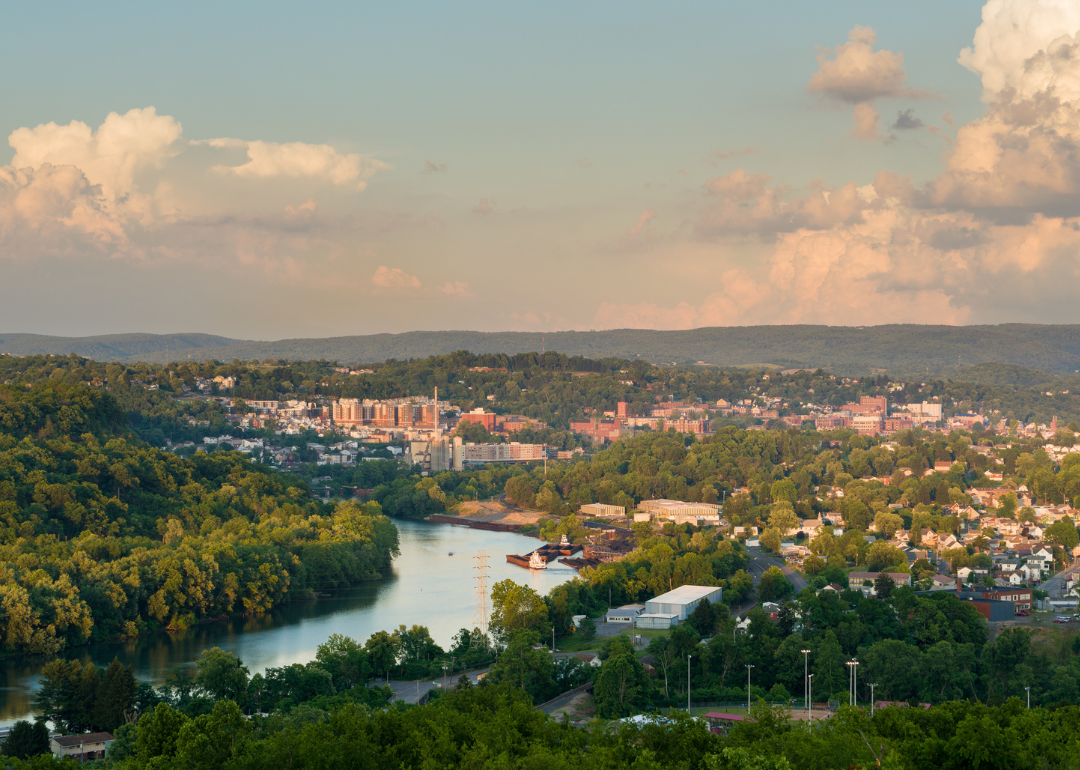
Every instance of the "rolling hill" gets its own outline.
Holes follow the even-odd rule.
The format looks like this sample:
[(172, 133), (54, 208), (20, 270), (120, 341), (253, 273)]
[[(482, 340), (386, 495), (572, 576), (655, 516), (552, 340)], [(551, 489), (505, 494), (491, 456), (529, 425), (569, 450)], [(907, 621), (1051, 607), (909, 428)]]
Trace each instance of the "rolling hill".
[(593, 358), (641, 358), (657, 364), (707, 364), (721, 366), (771, 365), (781, 368), (824, 368), (840, 373), (863, 374), (879, 371), (895, 374), (955, 376), (965, 368), (995, 361), (1041, 371), (1070, 374), (1080, 370), (1080, 326), (1008, 324), (993, 326), (890, 325), (866, 327), (790, 326), (718, 327), (676, 331), (626, 329), (585, 332), (510, 332), (420, 331), (405, 333), (271, 341), (240, 340), (205, 334), (122, 334), (75, 338), (25, 334), (0, 334), (0, 354), (75, 354), (99, 360), (164, 362), (180, 360), (326, 359), (352, 363), (418, 358), (464, 350), (480, 353), (511, 353), (547, 350)]

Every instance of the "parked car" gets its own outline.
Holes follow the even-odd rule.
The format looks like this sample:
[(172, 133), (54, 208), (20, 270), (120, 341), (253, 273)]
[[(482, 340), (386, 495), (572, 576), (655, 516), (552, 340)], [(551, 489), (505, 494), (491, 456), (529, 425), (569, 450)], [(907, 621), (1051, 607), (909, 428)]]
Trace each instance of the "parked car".
[(1030, 613), (1024, 610), (1020, 610), (1015, 612), (1015, 615), (1021, 617), (1028, 617)]

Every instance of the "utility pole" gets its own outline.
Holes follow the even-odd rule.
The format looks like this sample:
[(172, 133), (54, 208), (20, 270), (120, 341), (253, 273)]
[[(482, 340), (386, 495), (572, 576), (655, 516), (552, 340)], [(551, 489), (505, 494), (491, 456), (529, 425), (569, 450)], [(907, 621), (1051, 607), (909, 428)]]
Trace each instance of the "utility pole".
[(1024, 688), (1026, 690), (1027, 700), (1027, 709), (1030, 710), (1030, 686), (1028, 686)]
[(747, 674), (747, 707), (748, 713), (750, 708), (750, 704), (751, 670), (755, 666), (752, 664), (746, 664)]
[(688, 684), (687, 695), (687, 711), (689, 715), (691, 712), (691, 697), (690, 693), (691, 685), (691, 670), (690, 670), (692, 655), (688, 654), (687, 658), (688, 660), (688, 676), (687, 680)]
[(809, 703), (808, 716), (808, 729), (809, 731), (812, 721), (812, 709), (813, 705), (812, 698), (812, 679), (813, 675), (812, 674), (808, 676)]
[(804, 655), (804, 709), (808, 708), (809, 693), (808, 686), (808, 655), (811, 651), (807, 649), (800, 650)]
[(878, 685), (875, 683), (871, 683), (869, 686), (871, 690), (871, 718), (874, 714), (875, 701), (874, 694), (874, 688)]

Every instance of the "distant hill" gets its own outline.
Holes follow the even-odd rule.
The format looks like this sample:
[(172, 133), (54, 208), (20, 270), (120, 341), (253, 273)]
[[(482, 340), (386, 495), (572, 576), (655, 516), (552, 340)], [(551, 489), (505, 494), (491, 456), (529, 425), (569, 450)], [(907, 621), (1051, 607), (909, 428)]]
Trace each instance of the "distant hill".
[(153, 335), (127, 334), (72, 338), (25, 334), (0, 334), (0, 354), (73, 353), (98, 360), (167, 362), (179, 360), (326, 359), (352, 363), (418, 358), (464, 350), (476, 353), (512, 353), (548, 350), (594, 358), (640, 358), (659, 364), (738, 366), (766, 364), (782, 368), (825, 368), (838, 373), (866, 374), (877, 371), (907, 375), (922, 374), (957, 378), (961, 371), (982, 364), (997, 362), (1053, 373), (1072, 373), (1080, 370), (1080, 326), (1010, 324), (994, 326), (949, 326), (893, 325), (863, 327), (789, 326), (717, 327), (680, 331), (620, 330), (551, 333), (443, 331), (270, 341), (250, 341), (200, 334)]

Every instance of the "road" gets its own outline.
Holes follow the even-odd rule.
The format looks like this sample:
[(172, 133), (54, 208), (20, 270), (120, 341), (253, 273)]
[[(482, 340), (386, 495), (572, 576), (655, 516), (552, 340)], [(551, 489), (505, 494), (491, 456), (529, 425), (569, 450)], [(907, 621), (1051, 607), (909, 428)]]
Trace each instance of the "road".
[(1048, 592), (1051, 599), (1065, 598), (1066, 592), (1064, 583), (1067, 578), (1076, 578), (1080, 569), (1080, 562), (1069, 565), (1064, 571), (1045, 581), (1039, 588)]
[(804, 577), (781, 559), (766, 555), (758, 548), (746, 548), (750, 555), (752, 572), (758, 580), (767, 569), (773, 566), (779, 567), (794, 587), (794, 593), (797, 594), (807, 587), (808, 583)]
[[(394, 693), (392, 701), (401, 701), (411, 704), (417, 704), (421, 700), (433, 689), (439, 689), (441, 685), (448, 684), (452, 687), (460, 677), (461, 671), (445, 678), (441, 677), (435, 680), (391, 680), (387, 683), (376, 681), (375, 686), (389, 685)], [(480, 676), (489, 672), (491, 668), (486, 668), (466, 672), (469, 678), (474, 684), (478, 682)]]

